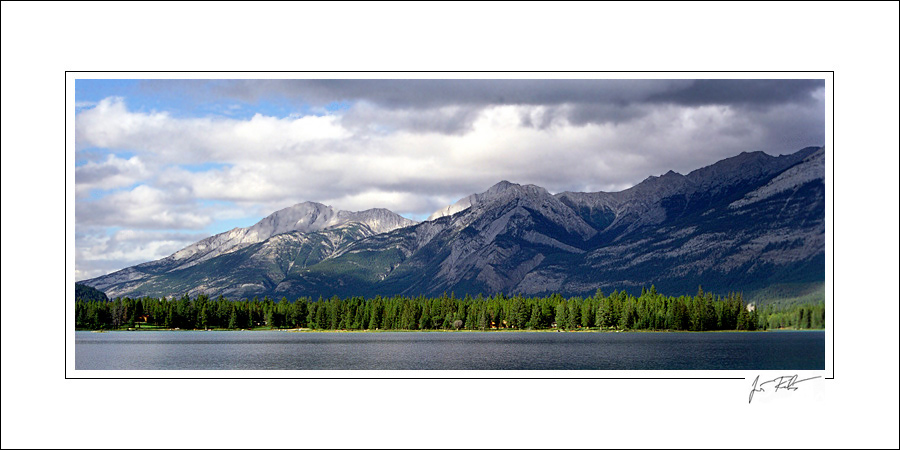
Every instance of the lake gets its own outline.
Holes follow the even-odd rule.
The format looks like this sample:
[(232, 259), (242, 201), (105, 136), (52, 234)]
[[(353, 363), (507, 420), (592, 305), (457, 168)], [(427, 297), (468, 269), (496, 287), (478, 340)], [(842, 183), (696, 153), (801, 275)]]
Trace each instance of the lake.
[(823, 370), (825, 366), (825, 332), (819, 331), (670, 333), (666, 332), (600, 333), (508, 332), (447, 332), (293, 333), (281, 331), (120, 331), (101, 333), (77, 331), (75, 337), (75, 369), (250, 370), (365, 370), (380, 369), (403, 370), (769, 370)]

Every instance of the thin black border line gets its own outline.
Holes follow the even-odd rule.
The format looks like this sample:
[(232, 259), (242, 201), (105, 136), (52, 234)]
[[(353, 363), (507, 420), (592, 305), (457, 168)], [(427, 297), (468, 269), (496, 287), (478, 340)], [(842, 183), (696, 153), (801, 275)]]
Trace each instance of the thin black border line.
[[(254, 71), (240, 70), (236, 71), (204, 70), (195, 71), (185, 70), (168, 71), (164, 70), (141, 71), (135, 70), (92, 70), (88, 71), (66, 70), (65, 75), (66, 88), (64, 93), (68, 94), (68, 73), (75, 73), (252, 73), (831, 73), (832, 79), (832, 143), (831, 147), (832, 175), (830, 182), (833, 193), (834, 187), (834, 112), (834, 70), (821, 71), (817, 70), (775, 70), (771, 71), (763, 70), (740, 71), (736, 70), (710, 71), (690, 71), (686, 70), (668, 71), (532, 71), (460, 71), (456, 70), (444, 71), (431, 70), (425, 71), (333, 71), (322, 70), (306, 71), (271, 70), (267, 71)], [(268, 379), (320, 380), (325, 379), (348, 380), (390, 380), (394, 379), (441, 380), (451, 379), (460, 380), (552, 380), (705, 380), (746, 380), (746, 377), (564, 377), (466, 377), (462, 378), (452, 377), (271, 377), (156, 377), (68, 377), (67, 366), (64, 379), (71, 380), (119, 379), (150, 380), (224, 380)], [(832, 376), (823, 379), (834, 380), (834, 330), (834, 224), (832, 219), (832, 307), (831, 311), (832, 325)], [(65, 108), (65, 146), (69, 144), (67, 137), (68, 129), (68, 108)], [(67, 308), (64, 308), (64, 324), (68, 327)], [(834, 216), (834, 197), (832, 193), (832, 216)], [(66, 233), (65, 242), (68, 249), (68, 233)], [(68, 175), (68, 162), (66, 162), (65, 175)], [(66, 345), (64, 354), (67, 360), (68, 354)], [(68, 194), (66, 194), (65, 204), (67, 209)], [(64, 223), (69, 223), (67, 214)], [(66, 272), (68, 276), (68, 266)]]
[(831, 330), (832, 336), (832, 372), (831, 377), (823, 378), (827, 380), (834, 380), (835, 366), (835, 342), (834, 340), (835, 328), (834, 324), (835, 320), (835, 303), (834, 305), (835, 295), (834, 287), (835, 281), (834, 273), (835, 263), (835, 235), (834, 231), (835, 217), (834, 189), (835, 169), (836, 165), (834, 160), (835, 156), (834, 145), (834, 123), (835, 113), (834, 76), (834, 71), (831, 71), (832, 79), (831, 99), (832, 101), (832, 113), (831, 117), (832, 127), (832, 141), (830, 150), (831, 152), (830, 157), (832, 168), (832, 175), (829, 181), (831, 186), (832, 214), (832, 219), (830, 224), (832, 240), (831, 244), (832, 264), (832, 305), (830, 317), (832, 322)]
[(152, 70), (148, 71), (132, 70), (116, 70), (104, 71), (100, 70), (92, 71), (66, 70), (66, 74), (71, 73), (173, 73), (532, 73), (652, 73), (831, 73), (835, 71), (807, 70), (758, 70), (744, 71), (736, 70), (714, 71), (649, 71), (645, 70), (631, 71), (585, 71), (581, 70), (563, 71), (537, 71), (533, 70), (491, 71), (430, 70), (388, 71), (371, 71), (361, 70), (357, 71), (339, 70), (335, 71), (325, 70), (298, 71), (280, 70), (249, 71), (245, 70), (228, 71), (224, 70), (199, 70), (195, 71), (187, 70)]
[(505, 380), (513, 379), (524, 380), (596, 380), (747, 380), (743, 377), (701, 377), (695, 378), (673, 377), (658, 378), (654, 377), (568, 377), (561, 378), (551, 377), (517, 378), (485, 377), (467, 377), (463, 378), (447, 377), (380, 377), (376, 378), (358, 377), (304, 377), (300, 378), (284, 377), (261, 378), (247, 377), (127, 377), (117, 378), (95, 377), (76, 377), (66, 379), (91, 380), (124, 379), (147, 380), (194, 380), (198, 379), (209, 380), (228, 380), (273, 379), (288, 380), (286, 379), (305, 380), (368, 380), (373, 379), (408, 380), (412, 379), (419, 380)]

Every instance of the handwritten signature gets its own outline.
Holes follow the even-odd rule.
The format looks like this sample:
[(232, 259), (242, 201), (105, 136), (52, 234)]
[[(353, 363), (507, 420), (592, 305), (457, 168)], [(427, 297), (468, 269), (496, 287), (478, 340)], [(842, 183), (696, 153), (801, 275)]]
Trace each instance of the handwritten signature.
[(822, 377), (818, 376), (798, 380), (798, 375), (794, 375), (792, 376), (782, 376), (766, 381), (759, 383), (759, 377), (758, 375), (754, 381), (750, 394), (748, 403), (752, 402), (755, 393), (760, 392), (765, 392), (764, 385), (774, 383), (774, 391), (777, 392), (780, 390), (794, 391), (798, 389), (796, 385), (802, 382)]

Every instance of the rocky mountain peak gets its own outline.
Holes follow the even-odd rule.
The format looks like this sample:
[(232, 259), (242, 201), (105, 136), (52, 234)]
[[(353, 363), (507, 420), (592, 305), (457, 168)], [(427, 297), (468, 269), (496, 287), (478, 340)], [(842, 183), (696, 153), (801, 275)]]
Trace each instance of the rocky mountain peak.
[(539, 198), (547, 196), (551, 196), (547, 190), (541, 187), (532, 184), (522, 185), (504, 180), (497, 183), (481, 193), (475, 193), (461, 199), (455, 203), (447, 206), (435, 212), (425, 220), (430, 221), (441, 217), (450, 216), (471, 207), (488, 202), (505, 201), (522, 197)]
[(496, 199), (507, 199), (511, 197), (541, 197), (550, 195), (546, 189), (532, 184), (522, 185), (505, 181), (501, 181), (490, 188), (480, 195), (480, 202), (492, 201)]
[(275, 212), (249, 228), (248, 235), (257, 234), (261, 239), (291, 231), (317, 231), (337, 224), (337, 212), (331, 207), (315, 202), (302, 202)]
[(502, 191), (514, 186), (519, 186), (518, 184), (510, 182), (506, 180), (502, 180), (491, 187), (485, 192), (497, 192)]
[(337, 215), (339, 224), (337, 226), (353, 222), (365, 224), (376, 234), (388, 232), (400, 228), (414, 225), (418, 222), (403, 217), (387, 209), (381, 208), (374, 208), (363, 211), (355, 212), (339, 211)]

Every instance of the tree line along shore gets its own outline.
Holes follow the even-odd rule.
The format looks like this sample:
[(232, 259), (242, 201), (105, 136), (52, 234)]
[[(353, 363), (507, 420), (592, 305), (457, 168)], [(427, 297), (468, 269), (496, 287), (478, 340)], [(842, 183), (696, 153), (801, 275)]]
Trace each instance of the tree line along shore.
[(740, 292), (719, 296), (699, 289), (695, 296), (665, 296), (652, 287), (636, 296), (620, 290), (607, 295), (599, 290), (592, 296), (566, 298), (558, 294), (534, 297), (498, 295), (457, 298), (453, 295), (408, 297), (402, 296), (365, 298), (361, 297), (320, 299), (300, 298), (293, 301), (283, 298), (277, 301), (267, 297), (248, 300), (229, 300), (221, 296), (214, 299), (202, 294), (193, 299), (186, 295), (179, 298), (75, 298), (75, 328), (82, 330), (152, 329), (259, 329), (367, 330), (645, 330), (704, 331), (730, 330), (747, 331), (789, 328), (794, 329), (823, 329), (825, 325), (825, 302), (788, 305), (768, 305), (761, 308), (745, 303)]

